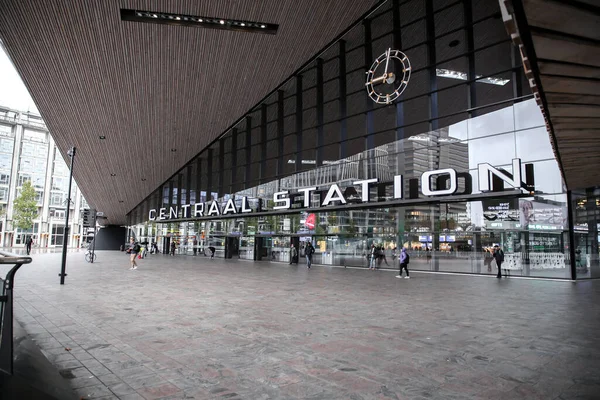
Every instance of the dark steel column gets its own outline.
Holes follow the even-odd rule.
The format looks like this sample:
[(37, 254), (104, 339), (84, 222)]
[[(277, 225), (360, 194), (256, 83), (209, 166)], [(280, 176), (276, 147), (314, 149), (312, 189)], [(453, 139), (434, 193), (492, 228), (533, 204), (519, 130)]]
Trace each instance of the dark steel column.
[(235, 190), (235, 184), (237, 181), (237, 137), (238, 133), (236, 128), (232, 129), (231, 153), (232, 164), (231, 179), (229, 193), (233, 194)]
[(251, 129), (252, 117), (248, 116), (246, 119), (246, 139), (245, 143), (246, 157), (245, 183), (251, 187), (255, 185), (249, 183), (252, 183), (251, 176), (251, 148), (252, 142)]
[(202, 173), (202, 158), (198, 157), (196, 161), (197, 165), (196, 186), (196, 200), (197, 204), (202, 202), (201, 198), (201, 194), (202, 190), (201, 191), (202, 181), (201, 177)]
[(180, 207), (182, 204), (183, 197), (182, 194), (183, 176), (180, 172), (178, 175), (177, 182), (177, 195), (176, 206)]
[(68, 153), (71, 159), (69, 179), (68, 194), (66, 206), (65, 220), (65, 224), (63, 238), (63, 247), (61, 267), (60, 280), (60, 285), (64, 284), (65, 278), (67, 276), (66, 271), (66, 267), (67, 247), (69, 235), (69, 218), (71, 203), (71, 194), (73, 175), (73, 170), (74, 160), (76, 152), (76, 148), (72, 147)]
[(347, 92), (346, 73), (347, 75), (346, 66), (346, 43), (344, 40), (340, 40), (339, 45), (339, 88), (340, 122), (340, 142), (339, 159), (347, 158)]
[(261, 145), (260, 143), (261, 151), (260, 170), (259, 183), (265, 183), (267, 178), (267, 170), (266, 172), (267, 165), (266, 160), (268, 156), (267, 151), (267, 105), (263, 102), (260, 107), (261, 120), (260, 131)]
[(430, 102), (430, 130), (434, 130), (438, 129), (438, 103), (437, 84), (436, 65), (437, 61), (435, 43), (435, 26), (433, 6), (433, 0), (426, 0), (426, 32), (428, 55), (428, 60), (430, 84), (430, 92), (429, 96)]
[(186, 203), (189, 204), (191, 203), (191, 195), (192, 177), (191, 179), (192, 174), (192, 170), (193, 170), (191, 165), (188, 165), (187, 169), (186, 170)]
[[(401, 26), (400, 15), (400, 0), (393, 0), (392, 3), (393, 32), (393, 43), (394, 49), (402, 50)], [(396, 112), (396, 141), (404, 140), (404, 123), (405, 125), (403, 105), (404, 101), (403, 101), (399, 101), (395, 104)]]
[(296, 144), (297, 148), (295, 164), (295, 171), (301, 171), (302, 149), (302, 144), (303, 122), (303, 112), (302, 89), (302, 76), (298, 75), (296, 78), (296, 140), (297, 138)]
[(315, 155), (316, 159), (316, 167), (323, 165), (323, 156), (324, 134), (324, 104), (323, 71), (323, 60), (319, 57), (316, 61), (316, 97), (317, 128), (316, 153)]
[[(366, 121), (366, 141), (365, 145), (367, 150), (370, 150), (374, 148), (374, 124), (373, 101), (367, 96), (365, 95), (367, 108)], [(364, 38), (364, 43), (365, 71), (369, 70), (370, 67), (373, 60), (371, 26), (371, 21), (367, 19), (363, 20)]]
[(277, 135), (278, 145), (277, 174), (277, 178), (281, 178), (284, 174), (284, 161), (283, 157), (285, 149), (284, 148), (284, 94), (285, 94), (283, 90), (278, 90), (277, 97)]
[(218, 176), (218, 197), (224, 194), (224, 173), (225, 165), (224, 167), (225, 151), (224, 153), (225, 145), (225, 141), (222, 137), (219, 141), (219, 156), (218, 169), (219, 167)]
[[(476, 79), (475, 65), (474, 42), (473, 20), (472, 15), (472, 0), (463, 0), (464, 8), (465, 33), (466, 45), (466, 49), (468, 53), (468, 74), (467, 79), (470, 81)], [(477, 106), (476, 95), (476, 81), (468, 83), (468, 87), (467, 108), (471, 109)], [(469, 111), (469, 118), (477, 116), (477, 110)]]
[(173, 197), (174, 185), (173, 180), (170, 180), (169, 183), (169, 192), (168, 207), (171, 207), (175, 205), (173, 201)]
[(570, 262), (571, 280), (577, 280), (576, 271), (576, 251), (575, 246), (574, 223), (574, 214), (572, 192), (571, 190), (567, 190), (567, 204), (569, 237), (569, 254)]
[(213, 170), (212, 166), (213, 162), (213, 149), (208, 149), (207, 152), (207, 160), (206, 158), (207, 166), (207, 184), (206, 182), (207, 190), (207, 201), (211, 201), (213, 200), (212, 193), (212, 189), (213, 189), (212, 185), (213, 179), (212, 180)]

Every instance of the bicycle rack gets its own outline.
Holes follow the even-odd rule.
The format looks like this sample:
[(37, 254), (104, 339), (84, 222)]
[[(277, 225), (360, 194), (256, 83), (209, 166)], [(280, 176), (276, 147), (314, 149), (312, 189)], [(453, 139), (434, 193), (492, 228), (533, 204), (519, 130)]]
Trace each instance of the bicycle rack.
[(23, 264), (28, 264), (32, 261), (31, 257), (23, 256), (11, 253), (0, 251), (0, 265), (7, 264), (15, 264), (15, 266), (9, 271), (4, 279), (0, 279), (2, 283), (2, 291), (0, 297), (0, 370), (12, 375), (13, 373), (14, 350), (13, 345), (13, 292), (14, 278), (17, 271)]

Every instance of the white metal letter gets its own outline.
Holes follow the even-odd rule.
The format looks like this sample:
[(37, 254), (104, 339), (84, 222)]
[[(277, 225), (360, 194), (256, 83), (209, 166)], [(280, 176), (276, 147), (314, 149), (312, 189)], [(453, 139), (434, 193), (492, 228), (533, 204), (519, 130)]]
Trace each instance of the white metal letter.
[(169, 218), (170, 219), (177, 219), (178, 217), (178, 207), (172, 208), (174, 207), (170, 207)]
[(188, 218), (188, 215), (189, 207), (192, 205), (188, 204), (187, 205), (183, 205), (181, 206), (182, 210), (182, 218)]
[(166, 210), (166, 208), (160, 208), (159, 213), (159, 219), (161, 220), (165, 220), (167, 218), (165, 214)]
[(227, 202), (225, 208), (224, 206), (223, 213), (221, 214), (225, 215), (229, 212), (234, 213), (232, 214), (237, 214), (237, 210), (233, 199), (230, 198)]
[(204, 203), (198, 203), (194, 204), (194, 217), (203, 217), (204, 211)]
[(378, 178), (374, 178), (372, 179), (362, 180), (353, 182), (353, 185), (361, 185), (361, 199), (364, 203), (365, 202), (369, 201), (369, 184), (378, 182)]
[(241, 208), (241, 212), (244, 213), (252, 212), (252, 210), (248, 205), (248, 201), (246, 196), (244, 196), (243, 198), (242, 196)]
[(303, 193), (304, 197), (304, 202), (303, 206), (305, 207), (309, 207), (310, 205), (310, 192), (315, 190), (318, 188), (314, 187), (309, 187), (311, 188), (306, 188), (298, 189), (298, 192)]
[(149, 212), (149, 217), (148, 215), (149, 220), (153, 221), (156, 220), (156, 209), (151, 209)]
[[(447, 169), (443, 169), (431, 171), (426, 172), (422, 174), (421, 179), (421, 190), (423, 195), (430, 196), (450, 195), (456, 192), (458, 187), (457, 180), (457, 172), (453, 169), (449, 168)], [(442, 175), (445, 174), (449, 175), (450, 179), (450, 188), (446, 189), (431, 190), (431, 176), (436, 175)]]
[(283, 205), (274, 206), (273, 208), (274, 210), (283, 209), (289, 209), (291, 204), (290, 199), (289, 197), (282, 197), (288, 195), (288, 191), (280, 191), (282, 192), (277, 192), (273, 194), (273, 199), (274, 203), (283, 203)]
[(213, 200), (210, 205), (209, 210), (207, 214), (207, 216), (212, 216), (213, 214), (218, 216), (220, 213), (219, 207), (217, 201), (215, 201)]
[[(329, 189), (326, 196), (322, 203), (322, 207), (328, 205), (330, 202), (335, 201), (339, 201), (343, 204), (346, 204), (347, 202), (337, 184), (333, 184)], [(335, 193), (335, 198), (334, 196)]]
[(513, 171), (512, 178), (510, 176), (487, 163), (478, 164), (478, 172), (479, 190), (482, 192), (493, 190), (491, 175), (494, 175), (510, 185), (514, 188), (521, 188), (521, 161), (518, 157), (512, 160), (512, 167)]
[(397, 199), (402, 199), (403, 197), (403, 176), (401, 175), (398, 175), (394, 176), (394, 198)]

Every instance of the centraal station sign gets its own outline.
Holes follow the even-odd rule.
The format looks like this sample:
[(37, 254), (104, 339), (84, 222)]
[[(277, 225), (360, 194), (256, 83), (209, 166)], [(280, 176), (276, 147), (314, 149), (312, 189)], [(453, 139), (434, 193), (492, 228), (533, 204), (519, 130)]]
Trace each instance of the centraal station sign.
[[(273, 210), (280, 210), (310, 208), (311, 194), (320, 193), (319, 207), (326, 207), (334, 203), (344, 205), (353, 202), (367, 203), (371, 202), (370, 193), (372, 187), (377, 187), (379, 193), (385, 194), (387, 187), (393, 186), (393, 196), (389, 200), (418, 199), (421, 195), (431, 197), (461, 195), (471, 195), (473, 190), (472, 177), (469, 172), (457, 173), (452, 167), (424, 172), (420, 178), (414, 178), (408, 179), (409, 187), (408, 193), (404, 193), (404, 180), (403, 175), (396, 175), (392, 182), (380, 182), (377, 178), (353, 181), (353, 185), (342, 190), (336, 183), (325, 188), (309, 187), (297, 189), (293, 194), (286, 190), (273, 193)], [(204, 203), (187, 204), (174, 207), (155, 209), (149, 211), (148, 217), (150, 221), (160, 220), (213, 217), (265, 211), (250, 207), (247, 195), (235, 199), (231, 198), (222, 204), (216, 201)], [(480, 192), (503, 191), (507, 183), (511, 189), (519, 189), (529, 192), (533, 191), (534, 185), (533, 164), (525, 164), (525, 183), (522, 179), (521, 159), (512, 159), (512, 174), (485, 163), (478, 165), (478, 186)], [(463, 182), (462, 189), (459, 193), (459, 181)], [(360, 196), (355, 188), (360, 187)], [(379, 204), (385, 201), (376, 200)]]

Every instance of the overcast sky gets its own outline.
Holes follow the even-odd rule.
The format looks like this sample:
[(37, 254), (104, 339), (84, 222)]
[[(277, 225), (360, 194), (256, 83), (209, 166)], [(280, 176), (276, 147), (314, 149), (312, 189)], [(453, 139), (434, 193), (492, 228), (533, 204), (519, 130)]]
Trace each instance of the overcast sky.
[(31, 111), (39, 113), (34, 103), (16, 70), (1, 46), (0, 47), (0, 105), (21, 111)]

